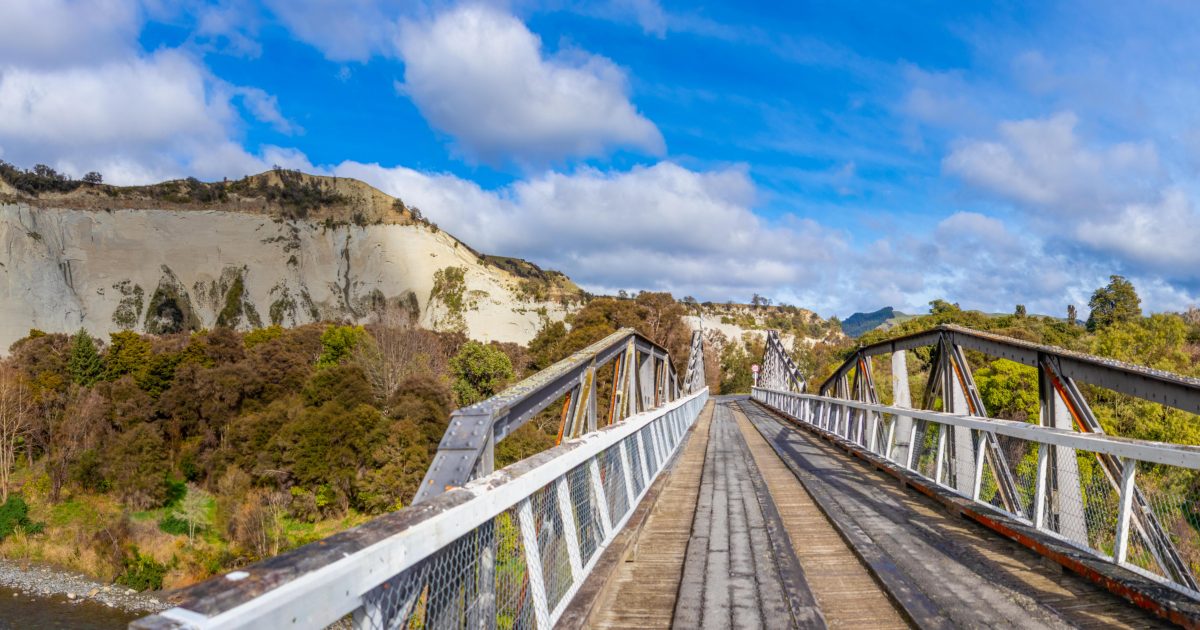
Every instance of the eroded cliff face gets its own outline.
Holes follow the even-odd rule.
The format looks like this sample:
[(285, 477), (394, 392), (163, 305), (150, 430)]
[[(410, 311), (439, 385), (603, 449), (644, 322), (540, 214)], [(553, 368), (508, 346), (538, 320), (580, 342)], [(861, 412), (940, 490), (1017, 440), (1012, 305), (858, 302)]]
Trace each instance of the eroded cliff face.
[(0, 204), (0, 354), (33, 327), (48, 332), (72, 332), (82, 327), (99, 337), (123, 329), (160, 334), (225, 325), (246, 329), (274, 324), (292, 326), (319, 320), (371, 321), (384, 306), (406, 312), (422, 326), (437, 329), (464, 328), (472, 338), (527, 343), (545, 318), (562, 319), (570, 307), (558, 301), (537, 302), (525, 279), (485, 262), (452, 236), (422, 224), (333, 225), (309, 220), (289, 220), (262, 214), (212, 210), (120, 209), (108, 210), (54, 208), (17, 202)]

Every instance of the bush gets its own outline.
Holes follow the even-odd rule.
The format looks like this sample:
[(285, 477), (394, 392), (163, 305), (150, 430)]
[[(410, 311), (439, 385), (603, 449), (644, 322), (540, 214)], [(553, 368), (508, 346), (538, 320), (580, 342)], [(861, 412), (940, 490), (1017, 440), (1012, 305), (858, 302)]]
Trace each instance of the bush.
[(178, 504), (188, 493), (186, 482), (182, 480), (175, 480), (168, 477), (165, 483), (166, 491), (166, 495), (163, 503), (163, 507), (172, 507)]
[(176, 535), (189, 535), (189, 526), (186, 520), (180, 518), (174, 514), (172, 514), (158, 521), (158, 526), (160, 530), (166, 533)]
[(11, 496), (0, 508), (0, 541), (8, 537), (19, 527), (27, 533), (37, 533), (43, 530), (44, 524), (32, 522), (28, 517), (28, 506), (21, 496)]
[(151, 557), (140, 553), (136, 546), (132, 546), (124, 561), (124, 570), (116, 579), (117, 583), (139, 591), (150, 590), (160, 590), (167, 570), (167, 566), (156, 561)]

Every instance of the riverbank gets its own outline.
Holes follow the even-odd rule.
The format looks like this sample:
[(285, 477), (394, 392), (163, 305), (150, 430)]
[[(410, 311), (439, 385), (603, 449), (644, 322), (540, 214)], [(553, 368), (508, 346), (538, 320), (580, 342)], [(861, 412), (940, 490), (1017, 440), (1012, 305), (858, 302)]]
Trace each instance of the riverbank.
[(107, 607), (131, 613), (153, 613), (170, 607), (155, 594), (143, 593), (114, 584), (103, 584), (80, 574), (63, 571), (47, 565), (0, 560), (0, 586), (13, 592), (9, 597), (29, 596), (34, 597), (62, 599), (65, 603), (90, 601)]

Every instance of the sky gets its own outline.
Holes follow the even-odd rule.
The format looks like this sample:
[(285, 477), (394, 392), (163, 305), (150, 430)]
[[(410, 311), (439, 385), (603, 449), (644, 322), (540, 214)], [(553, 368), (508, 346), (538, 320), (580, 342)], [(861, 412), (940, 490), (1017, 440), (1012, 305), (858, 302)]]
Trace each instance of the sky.
[(706, 300), (747, 302), (753, 294), (839, 316), (888, 306), (921, 313), (938, 297), (986, 311), (1009, 312), (1022, 303), (1032, 312), (1064, 316), (1069, 303), (1085, 314), (1089, 295), (1115, 273), (1132, 279), (1148, 311), (1181, 310), (1200, 302), (1200, 5), (1186, 1), (1108, 2), (733, 2), (698, 5), (655, 0), (428, 2), (373, 0), (5, 0), (0, 3), (0, 158), (26, 168), (42, 162), (77, 177), (98, 170), (109, 184), (139, 184), (180, 177), (237, 178), (277, 166), (364, 180), (411, 205), (477, 250), (523, 258), (566, 273), (593, 293), (652, 290)]

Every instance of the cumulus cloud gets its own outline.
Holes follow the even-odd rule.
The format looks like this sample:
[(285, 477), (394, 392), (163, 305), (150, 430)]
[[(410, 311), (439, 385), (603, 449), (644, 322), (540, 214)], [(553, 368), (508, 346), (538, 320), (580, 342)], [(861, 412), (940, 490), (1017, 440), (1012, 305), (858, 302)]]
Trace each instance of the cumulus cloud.
[(943, 161), (945, 171), (961, 178), (967, 183), (1001, 198), (1061, 215), (1069, 215), (1112, 208), (1114, 204), (1136, 200), (1156, 190), (1165, 178), (1156, 150), (1151, 143), (1122, 142), (1099, 148), (1086, 147), (1075, 132), (1078, 120), (1074, 113), (1064, 112), (1047, 118), (1002, 122), (997, 140), (961, 142)]
[(449, 10), (430, 21), (404, 21), (397, 46), (405, 65), (404, 82), (398, 87), (411, 98), (431, 125), (453, 137), (464, 154), (490, 162), (546, 163), (565, 158), (601, 155), (615, 148), (631, 148), (653, 154), (664, 152), (664, 141), (656, 126), (639, 113), (630, 101), (625, 73), (607, 58), (569, 49), (550, 56), (544, 53), (540, 39), (514, 16), (482, 5), (468, 5)]
[(708, 172), (695, 171), (667, 162), (615, 173), (587, 169), (571, 174), (548, 172), (493, 192), (451, 175), (432, 175), (405, 168), (346, 162), (332, 170), (338, 175), (362, 179), (417, 206), (440, 225), (479, 249), (526, 257), (564, 271), (594, 291), (647, 288), (714, 299), (778, 290), (783, 286), (810, 287), (845, 246), (844, 236), (810, 221), (798, 221), (791, 225), (769, 225), (751, 211), (755, 190), (744, 169), (731, 168)]
[(136, 3), (120, 0), (6, 0), (0, 11), (0, 63), (38, 68), (54, 67), (80, 62), (95, 63), (125, 56), (131, 53), (142, 22), (141, 12)]
[(1200, 220), (1200, 214), (1186, 193), (1178, 187), (1170, 187), (1154, 202), (1128, 204), (1112, 219), (1102, 221), (1086, 220), (1080, 224), (1076, 231), (1079, 239), (1085, 244), (1099, 251), (1112, 252), (1138, 266), (1158, 271), (1174, 278), (1200, 279)]
[[(246, 150), (236, 136), (243, 120), (233, 102), (238, 98), (252, 117), (288, 134), (297, 130), (281, 113), (275, 97), (257, 88), (234, 86), (215, 77), (197, 56), (178, 48), (164, 48), (149, 54), (142, 52), (136, 41), (144, 19), (136, 2), (103, 1), (101, 7), (64, 1), (47, 2), (45, 10), (56, 15), (31, 22), (28, 29), (0, 38), (0, 48), (14, 44), (24, 53), (0, 56), (0, 152), (6, 160), (22, 165), (45, 163), (77, 176), (92, 170), (100, 171), (110, 183), (133, 184), (184, 176), (219, 178), (264, 170), (274, 163), (289, 165), (308, 164), (296, 152), (268, 146), (255, 153)], [(30, 8), (20, 1), (0, 7), (0, 36), (9, 28), (23, 29)], [(41, 51), (42, 38), (55, 45)], [(40, 21), (54, 24), (39, 28)]]
[(1061, 113), (1048, 118), (1004, 122), (999, 127), (998, 139), (961, 142), (943, 161), (945, 172), (958, 176), (972, 188), (1005, 201), (1024, 211), (1034, 229), (1054, 235), (1060, 247), (1077, 249), (1093, 266), (1115, 273), (1162, 277), (1191, 282), (1200, 280), (1200, 257), (1194, 245), (1200, 237), (1200, 216), (1186, 188), (1173, 182), (1152, 142), (1085, 143), (1077, 132), (1078, 118), (1072, 113)]

